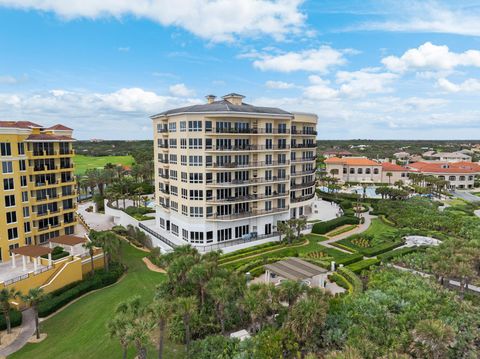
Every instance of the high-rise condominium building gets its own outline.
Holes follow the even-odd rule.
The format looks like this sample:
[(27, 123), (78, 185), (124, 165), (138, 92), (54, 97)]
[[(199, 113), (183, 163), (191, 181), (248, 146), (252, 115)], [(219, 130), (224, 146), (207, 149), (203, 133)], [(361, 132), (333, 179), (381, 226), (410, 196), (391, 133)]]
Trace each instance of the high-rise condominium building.
[(156, 215), (156, 225), (165, 236), (179, 244), (208, 245), (248, 237), (275, 234), (277, 222), (308, 214), (314, 197), (316, 161), (316, 115), (301, 113), (295, 114), (276, 108), (254, 106), (243, 102), (244, 96), (233, 93), (216, 100), (214, 96), (207, 96), (208, 103), (170, 110), (151, 117), (154, 125), (155, 169), (157, 210)]
[(26, 245), (46, 243), (49, 239), (62, 235), (74, 233), (76, 201), (74, 169), (72, 159), (73, 155), (72, 144), (72, 129), (59, 125), (47, 128), (28, 121), (13, 122), (9, 121), (0, 121), (0, 243), (0, 261), (8, 261), (10, 257), (10, 250)]

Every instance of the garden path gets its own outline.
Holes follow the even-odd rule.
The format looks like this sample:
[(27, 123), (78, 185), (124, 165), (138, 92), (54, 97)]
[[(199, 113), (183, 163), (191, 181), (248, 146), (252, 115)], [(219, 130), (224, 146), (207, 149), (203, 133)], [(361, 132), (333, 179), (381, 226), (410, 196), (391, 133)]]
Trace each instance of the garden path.
[(11, 354), (17, 351), (25, 345), (30, 338), (35, 332), (35, 325), (34, 314), (33, 309), (29, 308), (29, 309), (22, 311), (22, 320), (21, 331), (15, 340), (12, 341), (9, 345), (4, 348), (0, 349), (0, 358), (6, 357)]

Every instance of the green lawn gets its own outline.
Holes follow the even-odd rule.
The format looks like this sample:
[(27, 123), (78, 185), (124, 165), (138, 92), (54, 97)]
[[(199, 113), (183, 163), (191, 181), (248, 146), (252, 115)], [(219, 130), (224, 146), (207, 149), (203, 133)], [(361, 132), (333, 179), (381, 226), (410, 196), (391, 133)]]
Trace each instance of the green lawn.
[(134, 162), (133, 156), (102, 156), (94, 157), (96, 156), (74, 155), (75, 170), (75, 174), (80, 175), (84, 174), (87, 169), (102, 168), (108, 163), (126, 165), (131, 166)]
[[(23, 349), (9, 357), (13, 359), (18, 358), (34, 358), (38, 359), (63, 358), (73, 359), (102, 358), (121, 358), (121, 348), (116, 339), (111, 339), (106, 331), (106, 324), (111, 317), (117, 304), (122, 301), (137, 294), (150, 303), (156, 285), (165, 278), (164, 274), (149, 271), (141, 260), (146, 254), (125, 243), (123, 247), (124, 262), (128, 267), (128, 272), (122, 281), (113, 286), (88, 295), (51, 318), (42, 323), (42, 332), (46, 332), (48, 336), (46, 340), (38, 344), (27, 344)], [(164, 354), (166, 358), (183, 358), (183, 347), (167, 342)], [(148, 358), (156, 358), (157, 354), (151, 346)], [(131, 348), (127, 358), (135, 358), (135, 351)]]

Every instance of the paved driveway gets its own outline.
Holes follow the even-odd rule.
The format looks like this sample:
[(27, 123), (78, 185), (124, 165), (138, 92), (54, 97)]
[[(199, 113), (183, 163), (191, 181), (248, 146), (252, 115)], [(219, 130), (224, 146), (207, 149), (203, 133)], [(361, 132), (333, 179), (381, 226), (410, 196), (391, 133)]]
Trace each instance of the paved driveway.
[(471, 202), (480, 202), (480, 197), (472, 194), (470, 192), (466, 191), (462, 191), (456, 190), (458, 191), (453, 191), (450, 193), (457, 197), (465, 200)]

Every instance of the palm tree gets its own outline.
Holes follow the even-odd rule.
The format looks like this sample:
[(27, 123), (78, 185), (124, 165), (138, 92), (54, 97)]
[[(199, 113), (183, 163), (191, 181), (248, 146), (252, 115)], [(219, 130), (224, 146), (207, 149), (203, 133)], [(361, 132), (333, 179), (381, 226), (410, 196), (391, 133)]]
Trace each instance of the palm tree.
[(151, 314), (156, 322), (159, 330), (158, 345), (158, 358), (161, 359), (163, 358), (164, 341), (165, 331), (165, 327), (167, 322), (171, 316), (173, 310), (172, 303), (162, 298), (157, 296), (150, 306), (150, 310)]
[(127, 359), (127, 352), (130, 341), (129, 333), (127, 331), (127, 327), (130, 321), (124, 316), (116, 316), (110, 320), (107, 324), (107, 329), (109, 334), (111, 338), (116, 337), (119, 339), (123, 354), (123, 359)]
[(89, 253), (90, 257), (91, 267), (92, 276), (95, 272), (94, 263), (94, 249), (96, 248), (94, 243), (92, 241), (88, 241), (83, 244), (83, 248), (87, 249)]
[(112, 257), (117, 257), (119, 253), (120, 249), (120, 241), (115, 233), (109, 231), (101, 232), (94, 243), (97, 244), (103, 249), (104, 255), (104, 266), (106, 271), (109, 272), (109, 265)]
[(137, 351), (137, 359), (147, 359), (147, 343), (149, 342), (152, 331), (155, 327), (155, 323), (149, 315), (143, 315), (138, 318), (136, 318), (127, 325), (127, 335), (131, 342), (133, 342)]
[(185, 330), (185, 341), (187, 352), (188, 352), (190, 344), (191, 339), (190, 326), (190, 322), (192, 315), (196, 312), (197, 308), (197, 299), (193, 296), (188, 297), (179, 297), (176, 301), (176, 308), (178, 312), (182, 317), (183, 322)]
[(387, 172), (386, 175), (388, 178), (389, 186), (391, 183), (391, 177), (393, 176), (392, 172)]
[(278, 287), (279, 291), (279, 296), (282, 301), (286, 301), (288, 303), (288, 307), (291, 307), (297, 300), (306, 290), (306, 286), (302, 283), (297, 281), (289, 280), (285, 280), (287, 281), (282, 281)]
[(290, 244), (292, 243), (295, 236), (295, 232), (291, 225), (292, 224), (292, 220), (289, 220), (285, 221), (279, 221), (277, 224), (277, 229), (280, 234), (280, 238), (283, 234), (284, 238), (284, 241)]
[(297, 240), (300, 239), (301, 235), (301, 231), (306, 229), (307, 227), (307, 218), (304, 216), (302, 216), (294, 221), (294, 226), (296, 230), (297, 234), (296, 238)]
[(455, 342), (455, 333), (453, 328), (439, 320), (431, 319), (426, 319), (418, 322), (411, 334), (412, 334), (412, 342), (411, 346), (412, 352), (419, 357), (435, 359), (447, 358), (449, 349)]
[(11, 301), (15, 299), (21, 295), (21, 293), (13, 288), (7, 289), (8, 288), (3, 288), (0, 292), (0, 302), (1, 310), (4, 314), (7, 327), (7, 334), (11, 334), (11, 325), (10, 312), (11, 308), (10, 301)]
[(211, 280), (208, 284), (208, 292), (212, 298), (215, 304), (216, 311), (217, 317), (220, 323), (222, 335), (225, 335), (225, 307), (229, 302), (231, 298), (231, 288), (225, 279), (220, 277), (216, 277)]
[(43, 289), (42, 289), (38, 287), (34, 288), (31, 288), (26, 295), (22, 295), (21, 298), (28, 306), (32, 308), (34, 312), (35, 324), (35, 328), (36, 338), (40, 340), (39, 324), (38, 309), (38, 305), (45, 297), (46, 296)]
[(340, 352), (336, 351), (330, 352), (330, 353), (326, 355), (325, 359), (363, 359), (359, 351), (355, 348), (347, 345), (344, 350)]

